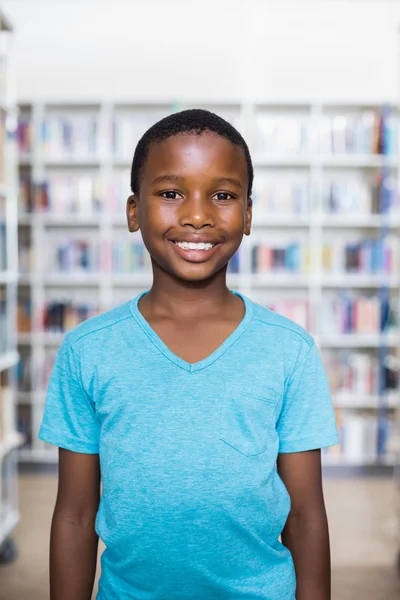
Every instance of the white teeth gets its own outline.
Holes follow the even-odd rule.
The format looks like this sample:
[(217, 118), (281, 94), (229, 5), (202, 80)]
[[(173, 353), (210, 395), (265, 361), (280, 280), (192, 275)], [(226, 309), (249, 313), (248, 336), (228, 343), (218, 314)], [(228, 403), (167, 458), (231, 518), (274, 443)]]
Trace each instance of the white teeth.
[(193, 250), (208, 250), (213, 248), (215, 244), (207, 243), (182, 242), (175, 242), (177, 245), (183, 249), (188, 250), (188, 249)]

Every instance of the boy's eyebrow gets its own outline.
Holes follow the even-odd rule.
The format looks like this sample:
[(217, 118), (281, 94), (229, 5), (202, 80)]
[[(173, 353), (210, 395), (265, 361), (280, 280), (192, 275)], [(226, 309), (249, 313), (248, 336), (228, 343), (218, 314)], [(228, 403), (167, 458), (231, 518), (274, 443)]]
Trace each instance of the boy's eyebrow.
[(218, 184), (222, 184), (226, 183), (231, 184), (237, 187), (242, 188), (243, 188), (241, 181), (235, 178), (225, 177), (220, 177), (222, 178), (218, 178), (214, 179), (214, 182)]
[(161, 175), (155, 178), (152, 182), (152, 184), (162, 183), (172, 181), (180, 181), (184, 180), (184, 177), (180, 175), (170, 174), (164, 174), (166, 175)]
[[(173, 174), (165, 174), (157, 177), (152, 181), (152, 185), (167, 182), (177, 182), (184, 181), (185, 177), (181, 175)], [(213, 181), (214, 184), (230, 184), (242, 189), (243, 187), (241, 181), (235, 178), (227, 177), (223, 177), (219, 178), (215, 178)]]

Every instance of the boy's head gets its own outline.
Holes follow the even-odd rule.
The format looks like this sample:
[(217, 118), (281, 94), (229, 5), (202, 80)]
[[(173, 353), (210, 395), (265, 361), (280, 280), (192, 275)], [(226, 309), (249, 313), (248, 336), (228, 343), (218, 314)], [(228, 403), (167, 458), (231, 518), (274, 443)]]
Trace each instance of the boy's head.
[(227, 264), (240, 245), (243, 235), (249, 235), (251, 223), (251, 195), (253, 180), (253, 169), (250, 154), (246, 143), (238, 131), (225, 120), (208, 111), (196, 109), (173, 114), (158, 122), (145, 133), (137, 145), (132, 163), (131, 184), (133, 195), (129, 197), (127, 211), (130, 231), (141, 230), (144, 242), (152, 258), (153, 266), (188, 281), (199, 281), (207, 279), (226, 268)]
[(205, 132), (213, 133), (227, 140), (242, 149), (246, 160), (248, 173), (248, 186), (247, 191), (248, 197), (248, 201), (251, 202), (252, 189), (254, 174), (252, 162), (248, 146), (239, 132), (228, 122), (216, 114), (206, 110), (198, 109), (191, 109), (172, 114), (159, 121), (147, 130), (138, 143), (134, 155), (131, 170), (131, 191), (135, 194), (139, 193), (141, 173), (146, 162), (149, 152), (151, 146), (176, 135), (188, 134), (199, 135)]

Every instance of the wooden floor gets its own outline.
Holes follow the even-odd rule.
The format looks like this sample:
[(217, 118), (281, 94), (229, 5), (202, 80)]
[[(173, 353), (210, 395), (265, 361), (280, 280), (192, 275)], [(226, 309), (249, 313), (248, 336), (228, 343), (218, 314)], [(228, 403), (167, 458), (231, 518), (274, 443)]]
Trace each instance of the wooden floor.
[[(400, 600), (400, 582), (395, 567), (397, 523), (395, 513), (395, 495), (391, 479), (375, 479), (343, 480), (328, 479), (325, 485), (325, 494), (331, 532), (333, 575), (333, 600)], [(19, 558), (12, 566), (0, 567), (0, 600), (48, 600), (48, 537), (51, 514), (55, 499), (56, 483), (54, 476), (22, 476), (20, 483), (20, 499), (22, 519), (15, 536), (19, 552)]]

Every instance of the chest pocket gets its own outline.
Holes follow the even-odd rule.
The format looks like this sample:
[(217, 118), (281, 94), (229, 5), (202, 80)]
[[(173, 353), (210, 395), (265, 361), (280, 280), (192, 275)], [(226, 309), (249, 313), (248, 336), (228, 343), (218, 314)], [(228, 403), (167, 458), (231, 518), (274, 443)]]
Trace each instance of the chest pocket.
[(271, 432), (275, 429), (276, 415), (280, 395), (272, 391), (263, 398), (227, 387), (222, 399), (219, 417), (219, 438), (224, 442), (239, 452), (247, 456), (253, 456), (263, 453), (267, 448)]

